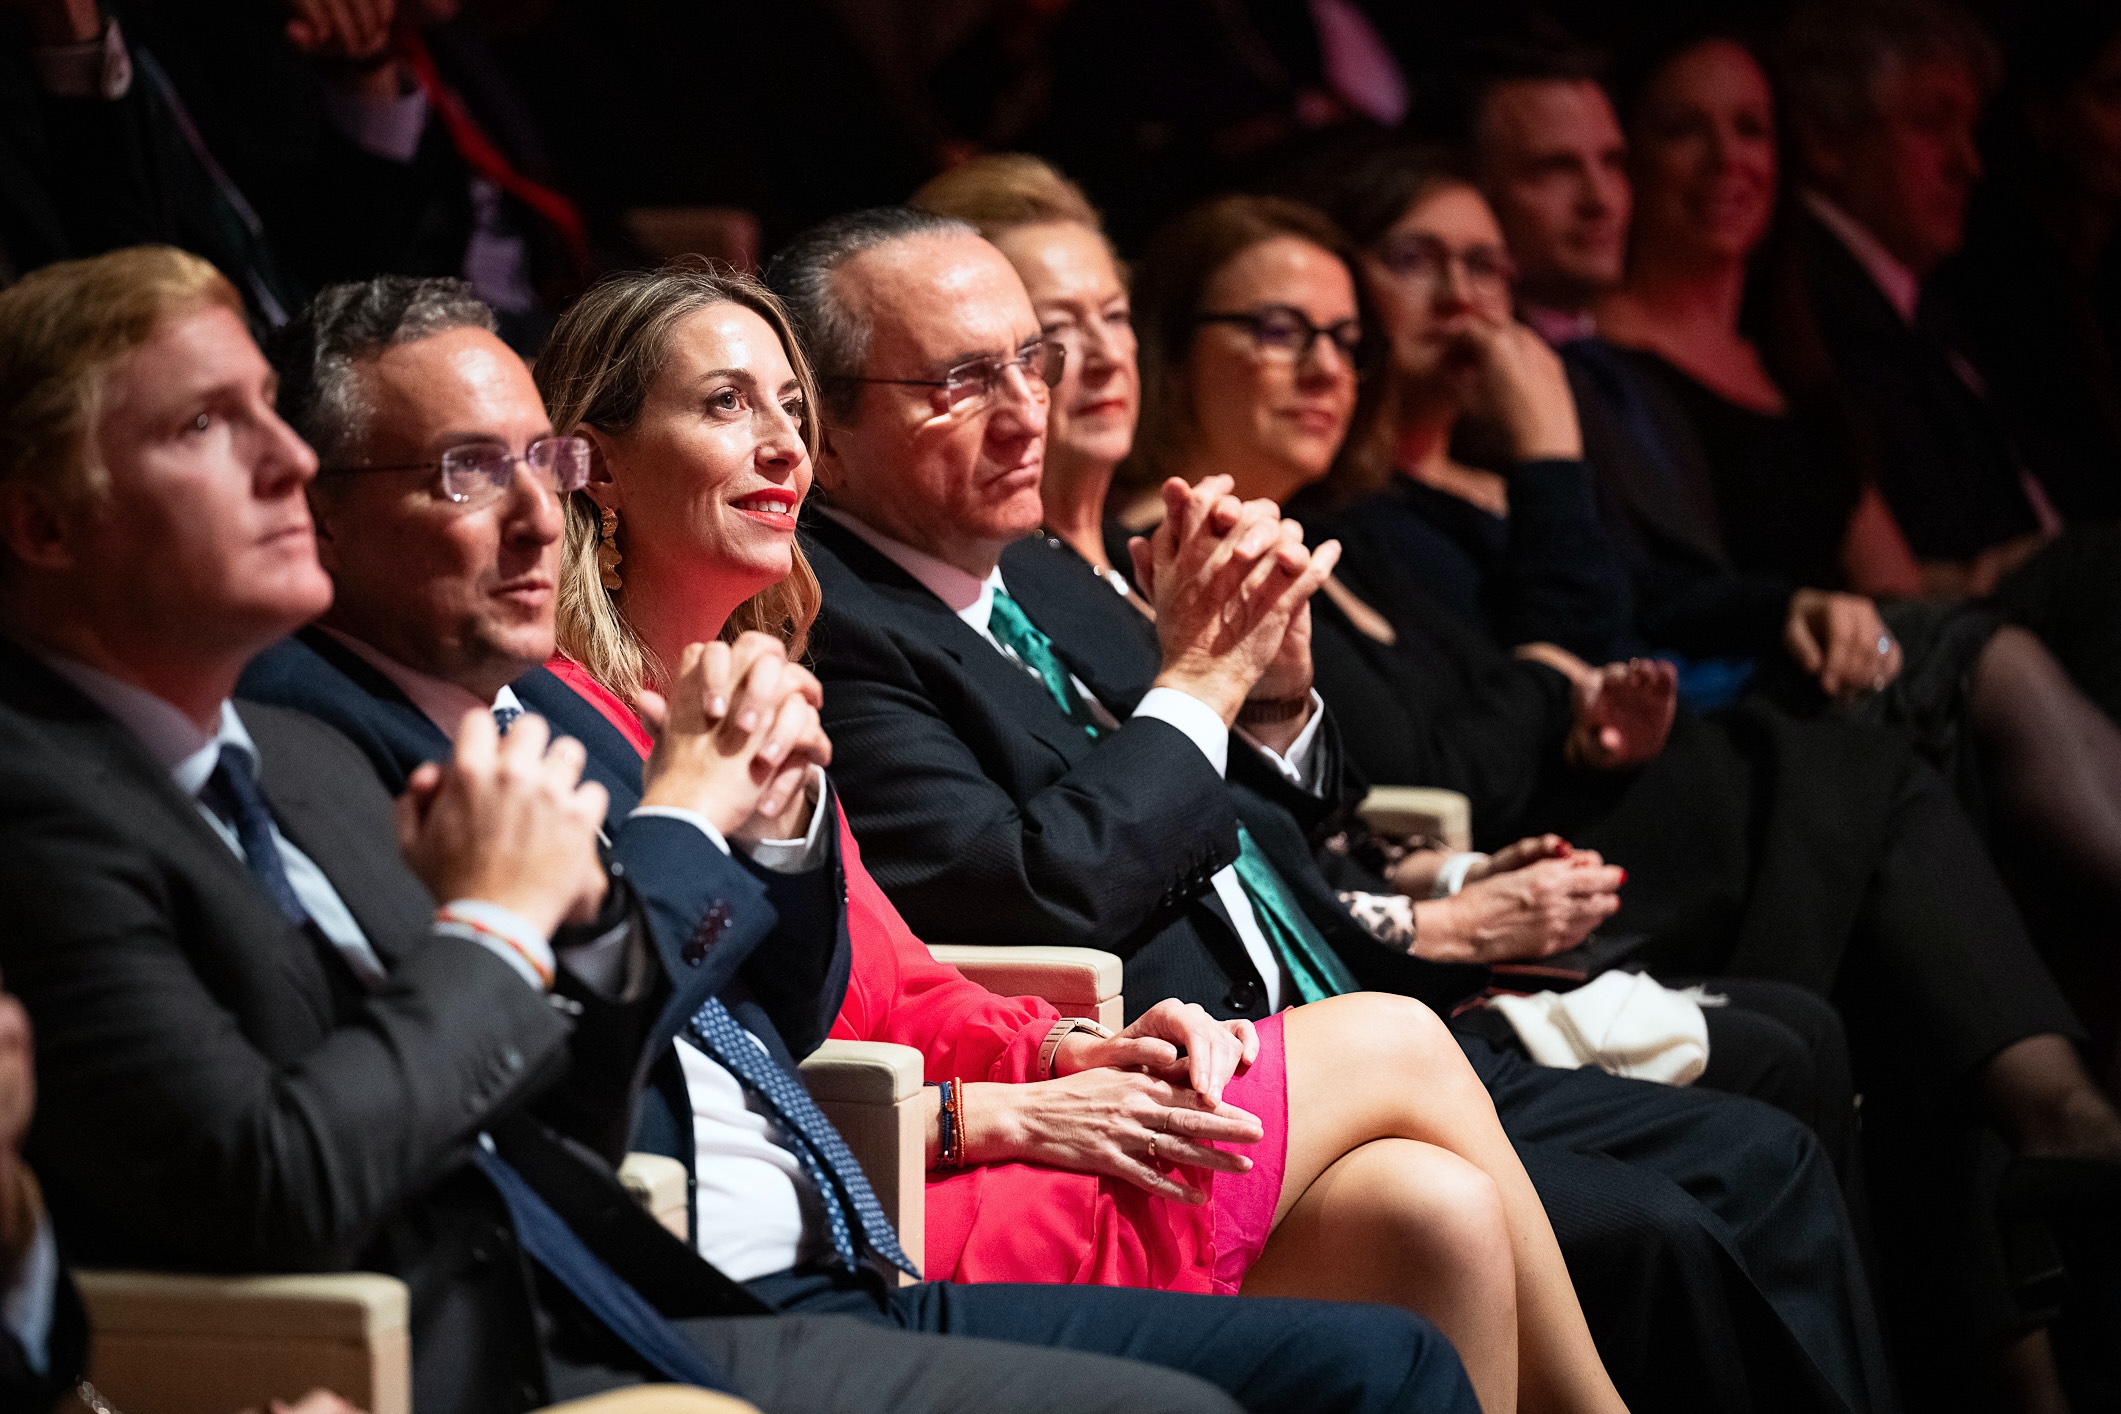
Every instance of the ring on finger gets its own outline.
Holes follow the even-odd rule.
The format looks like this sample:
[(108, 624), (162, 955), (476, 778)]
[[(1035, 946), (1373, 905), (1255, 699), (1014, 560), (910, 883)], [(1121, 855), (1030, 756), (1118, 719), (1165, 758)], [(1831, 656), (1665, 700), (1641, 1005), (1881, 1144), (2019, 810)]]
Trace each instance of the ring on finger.
[(1154, 1131), (1149, 1134), (1147, 1161), (1153, 1166), (1157, 1161), (1157, 1135)]
[(1894, 646), (1894, 639), (1888, 632), (1880, 635), (1876, 642), (1876, 651), (1881, 657), (1889, 656)]

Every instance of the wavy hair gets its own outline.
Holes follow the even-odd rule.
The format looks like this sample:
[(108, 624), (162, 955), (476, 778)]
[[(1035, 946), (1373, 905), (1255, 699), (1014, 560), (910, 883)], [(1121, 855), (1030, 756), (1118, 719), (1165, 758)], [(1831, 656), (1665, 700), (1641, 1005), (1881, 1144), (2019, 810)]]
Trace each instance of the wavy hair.
[[(692, 313), (715, 304), (734, 304), (758, 314), (777, 334), (803, 393), (802, 438), (813, 459), (818, 449), (816, 380), (782, 301), (758, 281), (698, 257), (685, 257), (655, 270), (622, 273), (603, 280), (581, 296), (559, 320), (533, 369), (556, 433), (571, 434), (584, 427), (615, 435), (634, 427), (651, 388), (668, 360), (675, 325)], [(629, 704), (662, 677), (665, 670), (622, 612), (623, 592), (604, 588), (596, 554), (603, 534), (601, 510), (584, 489), (570, 495), (559, 589), (557, 636), (561, 651), (583, 664), (597, 680)], [(818, 581), (797, 543), (789, 575), (738, 606), (721, 629), (725, 642), (750, 629), (772, 633), (787, 645), (791, 657), (802, 654), (822, 599)], [(618, 529), (620, 551), (626, 530)]]

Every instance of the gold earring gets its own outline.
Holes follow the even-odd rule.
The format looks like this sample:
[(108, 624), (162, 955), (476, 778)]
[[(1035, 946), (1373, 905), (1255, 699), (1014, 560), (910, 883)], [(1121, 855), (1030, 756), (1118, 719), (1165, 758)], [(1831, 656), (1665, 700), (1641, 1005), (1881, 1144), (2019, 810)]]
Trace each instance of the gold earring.
[(601, 526), (596, 552), (601, 582), (606, 591), (617, 592), (622, 588), (620, 568), (622, 557), (616, 543), (619, 522), (616, 511), (606, 506), (601, 511)]

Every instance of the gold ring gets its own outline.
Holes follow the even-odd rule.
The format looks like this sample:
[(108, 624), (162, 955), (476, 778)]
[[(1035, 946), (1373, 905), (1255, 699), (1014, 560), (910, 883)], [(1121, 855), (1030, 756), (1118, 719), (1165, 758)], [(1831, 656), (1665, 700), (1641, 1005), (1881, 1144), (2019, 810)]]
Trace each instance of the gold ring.
[(1152, 1166), (1157, 1162), (1156, 1133), (1151, 1132), (1149, 1136), (1148, 1155), (1148, 1161)]

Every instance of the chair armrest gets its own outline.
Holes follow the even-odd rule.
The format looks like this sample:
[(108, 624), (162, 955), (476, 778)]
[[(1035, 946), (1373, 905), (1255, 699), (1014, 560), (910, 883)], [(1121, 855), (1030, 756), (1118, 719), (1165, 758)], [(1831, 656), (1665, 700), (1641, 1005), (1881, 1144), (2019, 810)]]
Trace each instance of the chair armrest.
[(800, 1064), (802, 1079), (819, 1106), (848, 1143), (897, 1232), (902, 1248), (917, 1266), (924, 1260), (926, 1129), (923, 1056), (916, 1049), (894, 1043), (828, 1040)]
[(930, 945), (930, 951), (937, 961), (950, 965), (981, 986), (1002, 995), (1040, 997), (1065, 1015), (1095, 1020), (1117, 1031), (1124, 1024), (1123, 965), (1118, 956), (1098, 949), (1058, 946)]
[(663, 1155), (635, 1152), (627, 1155), (618, 1170), (619, 1181), (649, 1214), (682, 1241), (690, 1241), (689, 1206), (689, 1174), (685, 1165), (677, 1159)]
[(167, 1414), (218, 1414), (297, 1398), (315, 1388), (330, 1388), (370, 1414), (411, 1414), (407, 1287), (396, 1278), (372, 1273), (229, 1277), (79, 1269), (74, 1275), (93, 1333), (89, 1376), (115, 1407)]
[(1373, 786), (1358, 808), (1358, 814), (1375, 834), (1398, 837), (1428, 836), (1440, 839), (1452, 850), (1460, 853), (1471, 849), (1470, 801), (1463, 793), (1442, 788), (1403, 786)]
[(732, 1396), (684, 1386), (658, 1384), (640, 1386), (546, 1407), (542, 1414), (760, 1414), (754, 1406)]

